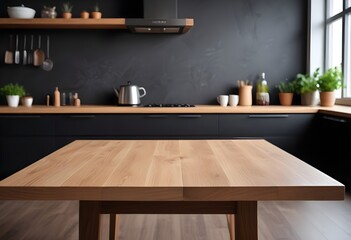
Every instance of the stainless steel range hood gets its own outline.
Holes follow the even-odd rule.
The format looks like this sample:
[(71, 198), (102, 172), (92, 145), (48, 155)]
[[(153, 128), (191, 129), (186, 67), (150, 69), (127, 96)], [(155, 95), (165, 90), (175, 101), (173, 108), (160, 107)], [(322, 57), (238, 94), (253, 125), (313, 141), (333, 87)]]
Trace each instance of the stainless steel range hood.
[(144, 0), (144, 18), (129, 18), (125, 19), (125, 24), (132, 32), (137, 33), (184, 33), (190, 30), (190, 29), (194, 24), (194, 19), (190, 18), (181, 19), (177, 17), (177, 0)]

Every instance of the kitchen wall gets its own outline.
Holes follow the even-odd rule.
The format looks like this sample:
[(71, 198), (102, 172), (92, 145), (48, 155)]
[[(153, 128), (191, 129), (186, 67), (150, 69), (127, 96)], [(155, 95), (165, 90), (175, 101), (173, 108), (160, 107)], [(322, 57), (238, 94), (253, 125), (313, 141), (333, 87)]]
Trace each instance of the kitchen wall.
[[(307, 33), (307, 1), (300, 0), (178, 0), (178, 16), (182, 18), (189, 17), (195, 19), (195, 25), (188, 33), (180, 35), (150, 35), (134, 34), (120, 30), (0, 30), (0, 50), (3, 54), (8, 47), (9, 34), (17, 34), (21, 37), (20, 50), (24, 49), (22, 42), (23, 34), (38, 36), (50, 35), (50, 56), (54, 63), (53, 71), (47, 72), (34, 66), (8, 65), (0, 57), (0, 86), (10, 82), (17, 82), (24, 85), (34, 98), (34, 104), (45, 104), (46, 94), (52, 94), (56, 85), (63, 92), (78, 92), (83, 104), (117, 104), (113, 88), (129, 82), (146, 88), (148, 94), (142, 99), (142, 103), (175, 103), (214, 104), (216, 96), (220, 94), (238, 93), (236, 81), (246, 79), (255, 83), (259, 73), (265, 72), (271, 91), (271, 104), (279, 104), (275, 85), (286, 78), (291, 79), (298, 73), (306, 71)], [(142, 17), (142, 0), (104, 0), (99, 2), (104, 17)], [(59, 15), (62, 1), (48, 0), (1, 0), (0, 5), (0, 17), (7, 17), (6, 8), (23, 4), (37, 10), (38, 18), (43, 5), (58, 7)], [(70, 0), (74, 7), (73, 13), (76, 18), (82, 9), (88, 10), (95, 4), (95, 0)], [(6, 104), (5, 97), (1, 97), (0, 104)]]

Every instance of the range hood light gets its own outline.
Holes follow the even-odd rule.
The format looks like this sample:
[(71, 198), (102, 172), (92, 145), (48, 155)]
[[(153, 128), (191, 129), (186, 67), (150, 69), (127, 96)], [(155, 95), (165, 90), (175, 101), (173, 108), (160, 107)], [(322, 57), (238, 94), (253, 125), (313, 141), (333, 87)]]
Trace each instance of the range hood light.
[(135, 28), (131, 29), (133, 32), (138, 33), (180, 33), (181, 29), (180, 27), (133, 27)]

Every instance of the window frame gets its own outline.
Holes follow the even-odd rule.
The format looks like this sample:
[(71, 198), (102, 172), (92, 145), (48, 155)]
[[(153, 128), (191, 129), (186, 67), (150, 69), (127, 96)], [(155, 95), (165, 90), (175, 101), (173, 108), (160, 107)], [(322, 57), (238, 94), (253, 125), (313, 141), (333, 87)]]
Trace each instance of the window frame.
[(342, 11), (334, 15), (335, 16), (328, 17), (329, 13), (330, 5), (330, 0), (324, 0), (325, 7), (324, 18), (324, 37), (325, 35), (324, 44), (324, 58), (323, 69), (326, 69), (328, 65), (329, 53), (329, 35), (328, 28), (331, 24), (340, 19), (342, 20), (342, 70), (344, 74), (343, 85), (347, 87), (341, 89), (341, 97), (342, 101), (337, 101), (337, 103), (345, 103), (349, 102), (351, 106), (351, 96), (345, 97), (349, 93), (351, 92), (351, 69), (345, 66), (350, 66), (350, 55), (347, 59), (346, 52), (350, 53), (351, 48), (348, 44), (347, 40), (351, 41), (346, 37), (351, 36), (351, 30), (348, 26), (349, 22), (346, 21), (347, 17), (351, 18), (351, 0), (343, 0), (343, 7)]

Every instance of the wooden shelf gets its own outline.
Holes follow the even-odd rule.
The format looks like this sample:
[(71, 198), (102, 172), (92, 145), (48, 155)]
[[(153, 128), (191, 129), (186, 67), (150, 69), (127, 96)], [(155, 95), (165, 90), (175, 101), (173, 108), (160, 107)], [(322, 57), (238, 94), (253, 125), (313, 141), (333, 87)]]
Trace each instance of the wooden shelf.
[(72, 18), (70, 19), (57, 18), (53, 19), (45, 18), (23, 19), (4, 18), (0, 18), (0, 29), (127, 29), (124, 18), (113, 18), (91, 19)]

